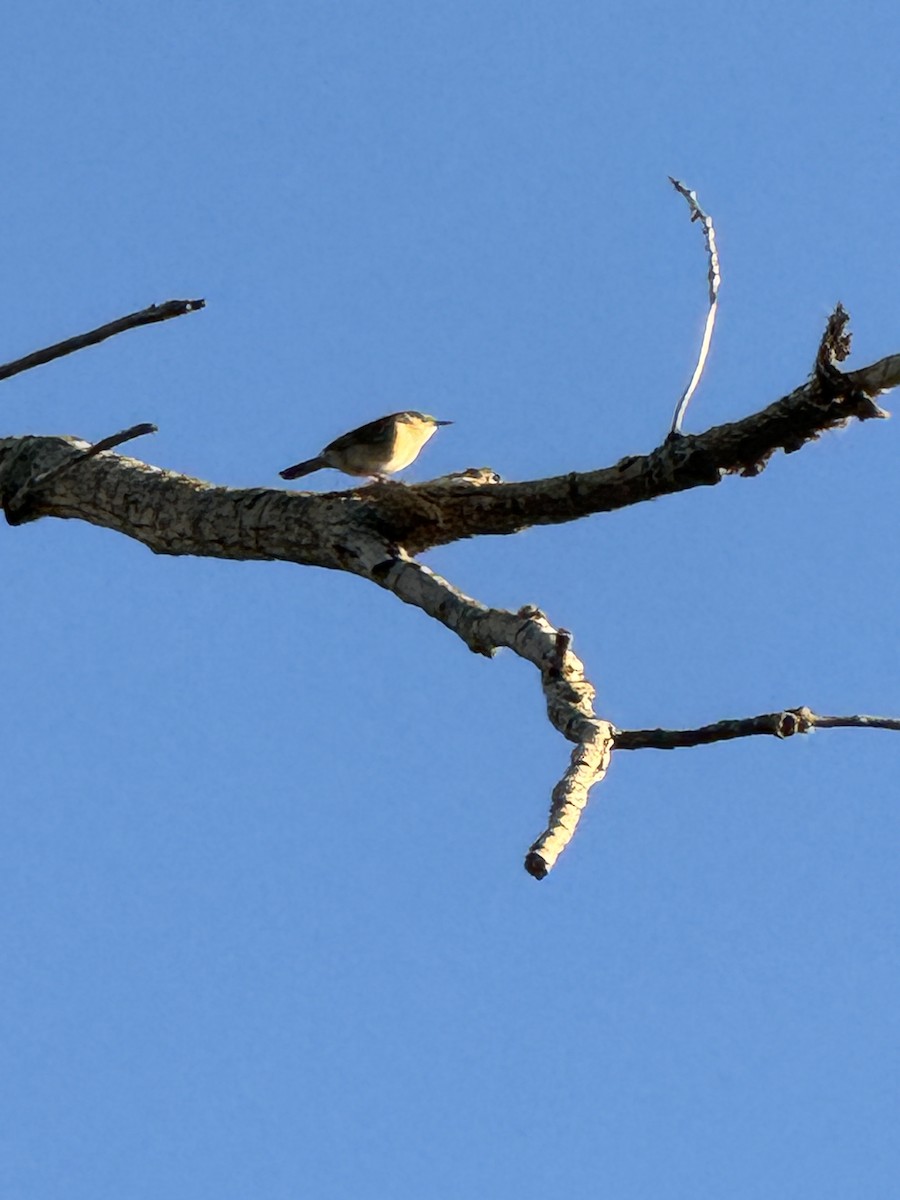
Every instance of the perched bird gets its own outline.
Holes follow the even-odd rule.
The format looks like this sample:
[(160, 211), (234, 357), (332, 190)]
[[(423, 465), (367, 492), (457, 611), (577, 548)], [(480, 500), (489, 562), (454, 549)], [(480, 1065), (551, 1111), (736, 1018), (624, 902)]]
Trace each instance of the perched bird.
[(306, 475), (323, 468), (330, 467), (354, 476), (370, 476), (381, 481), (411, 464), (439, 426), (453, 424), (416, 411), (403, 411), (383, 417), (342, 435), (327, 445), (318, 456), (298, 463), (279, 472), (282, 478), (290, 480)]

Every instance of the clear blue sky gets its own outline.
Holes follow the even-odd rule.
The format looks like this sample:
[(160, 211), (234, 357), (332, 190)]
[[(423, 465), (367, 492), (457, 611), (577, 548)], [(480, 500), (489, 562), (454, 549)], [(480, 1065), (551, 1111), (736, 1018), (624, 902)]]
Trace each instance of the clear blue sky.
[[(535, 672), (509, 655), (482, 661), (421, 614), (353, 578), (286, 565), (162, 559), (108, 531), (48, 520), (3, 533), (4, 778), (0, 843), (0, 1195), (18, 1200), (397, 1200), (530, 1197), (894, 1199), (900, 1186), (899, 736), (865, 731), (618, 757), (557, 871), (539, 885), (520, 866), (570, 751), (546, 721)], [(706, 304), (702, 238), (665, 176), (683, 177), (717, 219), (723, 264), (720, 323), (707, 375), (686, 421), (692, 431), (748, 414), (804, 381), (829, 309), (840, 299), (853, 315), (855, 366), (900, 350), (900, 21), (895, 4), (383, 3), (60, 4), (37, 1), (5, 13), (1, 76), (3, 360), (167, 297), (206, 296), (205, 312), (123, 337), (3, 384), (4, 433), (72, 433), (95, 440), (139, 420), (161, 427), (133, 451), (163, 466), (235, 486), (280, 485), (276, 472), (357, 423), (406, 407), (452, 419), (407, 475), (412, 480), (476, 464), (519, 479), (605, 465), (658, 444), (694, 360)], [(898, 713), (898, 419), (838, 431), (762, 474), (564, 528), (457, 545), (428, 555), (429, 565), (490, 605), (536, 604), (573, 632), (605, 715), (622, 727), (688, 725), (806, 703), (820, 711)]]

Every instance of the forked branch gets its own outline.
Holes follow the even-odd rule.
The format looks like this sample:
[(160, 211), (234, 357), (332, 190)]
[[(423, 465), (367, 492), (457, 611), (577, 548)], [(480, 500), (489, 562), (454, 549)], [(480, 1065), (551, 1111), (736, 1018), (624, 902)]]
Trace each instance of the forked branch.
[[(490, 468), (473, 469), (413, 487), (391, 482), (320, 495), (277, 488), (236, 489), (214, 485), (112, 453), (120, 444), (156, 429), (144, 423), (92, 444), (69, 437), (0, 438), (0, 500), (9, 524), (17, 525), (46, 516), (81, 519), (139, 540), (157, 553), (248, 560), (281, 560), (345, 571), (361, 576), (420, 609), (455, 633), (472, 651), (489, 657), (507, 647), (538, 669), (550, 722), (574, 747), (568, 767), (553, 790), (548, 825), (528, 850), (524, 866), (536, 878), (544, 878), (572, 837), (593, 786), (603, 779), (615, 749), (674, 748), (762, 734), (780, 737), (840, 726), (900, 729), (900, 718), (820, 717), (805, 707), (688, 730), (621, 731), (594, 711), (595, 692), (565, 630), (556, 628), (531, 605), (514, 612), (485, 607), (415, 560), (423, 550), (480, 534), (511, 534), (533, 524), (562, 523), (694, 487), (718, 483), (726, 474), (757, 475), (778, 448), (791, 453), (838, 424), (887, 415), (873, 398), (900, 383), (900, 354), (846, 375), (837, 366), (849, 353), (846, 312), (839, 306), (828, 322), (811, 379), (785, 398), (742, 420), (689, 437), (676, 433), (648, 455), (633, 456), (605, 469), (519, 483), (503, 483)], [(194, 311), (203, 301), (172, 301), (134, 314), (1, 367), (1, 380), (128, 329)], [(676, 413), (676, 429), (703, 368), (715, 315), (718, 267), (712, 223), (684, 186), (673, 181), (704, 225), (710, 261), (710, 311), (700, 361)]]

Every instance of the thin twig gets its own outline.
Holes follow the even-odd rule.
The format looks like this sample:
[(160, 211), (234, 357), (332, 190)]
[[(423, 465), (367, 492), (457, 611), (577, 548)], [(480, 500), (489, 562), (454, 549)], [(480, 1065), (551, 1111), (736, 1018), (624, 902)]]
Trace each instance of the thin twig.
[(680, 433), (685, 411), (702, 375), (708, 354), (717, 312), (718, 292), (721, 279), (714, 227), (711, 217), (699, 206), (696, 193), (671, 176), (670, 181), (676, 189), (687, 201), (691, 208), (691, 221), (700, 221), (703, 227), (709, 262), (708, 278), (709, 290), (709, 307), (698, 361), (691, 379), (676, 407), (671, 428), (672, 435)]
[(105, 451), (113, 449), (126, 442), (158, 431), (158, 427), (151, 423), (140, 423), (103, 439), (93, 444), (73, 458), (69, 458), (32, 479), (29, 484), (29, 490), (35, 490), (50, 480), (56, 478), (64, 472)]
[(651, 748), (665, 750), (686, 748), (744, 737), (766, 735), (784, 738), (797, 734), (804, 734), (816, 728), (873, 728), (900, 731), (900, 718), (879, 717), (864, 715), (842, 716), (825, 716), (816, 714), (806, 707), (765, 714), (752, 717), (721, 721), (714, 724), (687, 730), (675, 730), (659, 729), (626, 731), (616, 730), (614, 734), (615, 749), (632, 750)]
[(49, 482), (58, 480), (58, 477), (87, 460), (136, 438), (157, 432), (157, 426), (151, 423), (140, 423), (103, 439), (91, 445), (73, 457), (67, 457), (35, 476), (30, 477), (6, 503), (7, 515), (21, 516), (23, 510), (31, 504), (37, 492)]
[(103, 452), (113, 449), (126, 442), (142, 436), (152, 434), (158, 431), (158, 427), (152, 423), (146, 422), (135, 425), (101, 440), (91, 446), (77, 459), (64, 464), (68, 467)]
[(836, 716), (821, 716), (810, 714), (814, 726), (818, 728), (873, 728), (900, 731), (900, 718), (877, 717), (868, 715)]
[(171, 300), (122, 317), (86, 333), (78, 335), (32, 353), (24, 357), (0, 366), (0, 381), (79, 350), (99, 343), (108, 338), (134, 328), (163, 321), (201, 309), (206, 305), (203, 299), (189, 300)]

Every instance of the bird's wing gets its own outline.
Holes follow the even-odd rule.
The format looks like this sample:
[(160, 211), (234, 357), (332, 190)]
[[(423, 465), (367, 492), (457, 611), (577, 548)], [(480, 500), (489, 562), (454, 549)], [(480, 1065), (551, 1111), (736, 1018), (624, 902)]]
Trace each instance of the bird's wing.
[(385, 441), (392, 429), (395, 418), (402, 414), (391, 414), (365, 424), (340, 436), (326, 446), (324, 452), (335, 451), (339, 452), (359, 443), (376, 443)]

